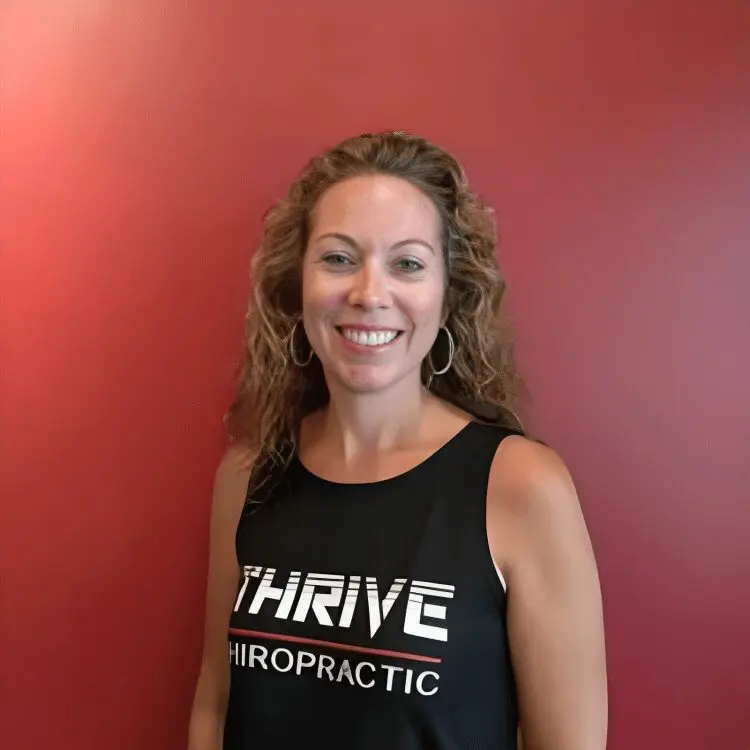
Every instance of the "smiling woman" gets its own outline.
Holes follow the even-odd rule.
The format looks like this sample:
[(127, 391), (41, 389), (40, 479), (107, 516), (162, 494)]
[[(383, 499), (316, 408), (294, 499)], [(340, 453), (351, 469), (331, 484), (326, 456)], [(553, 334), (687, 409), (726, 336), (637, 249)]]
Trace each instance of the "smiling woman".
[(573, 483), (557, 455), (526, 437), (514, 410), (518, 379), (499, 314), (504, 285), (497, 266), (495, 233), (490, 214), (470, 190), (461, 167), (447, 152), (422, 139), (398, 132), (350, 138), (311, 162), (285, 198), (267, 217), (263, 242), (254, 260), (253, 299), (247, 319), (247, 349), (239, 394), (226, 419), (232, 444), (216, 474), (204, 652), (190, 727), (190, 750), (321, 747), (363, 750), (475, 747), (516, 749), (519, 723), (527, 747), (542, 750), (603, 750), (606, 741), (607, 695), (600, 593), (596, 565)]
[[(350, 139), (312, 160), (284, 199), (267, 214), (263, 241), (253, 260), (253, 302), (248, 313), (246, 354), (240, 392), (228, 416), (229, 434), (258, 446), (263, 459), (274, 460), (297, 439), (303, 418), (331, 400), (321, 359), (316, 355), (305, 369), (289, 368), (290, 355), (303, 362), (311, 355), (303, 304), (303, 288), (312, 269), (341, 267), (341, 275), (361, 287), (354, 290), (355, 301), (364, 282), (380, 284), (373, 271), (389, 259), (392, 279), (412, 279), (410, 296), (428, 284), (436, 292), (444, 330), (433, 339), (432, 356), (421, 361), (420, 374), (423, 384), (448, 363), (452, 340), (457, 345), (448, 369), (430, 382), (430, 391), (470, 411), (512, 427), (521, 427), (515, 412), (520, 380), (513, 362), (512, 345), (500, 306), (506, 288), (496, 261), (496, 233), (492, 215), (469, 188), (463, 169), (450, 154), (422, 139), (402, 133), (369, 134)], [(440, 293), (435, 286), (441, 265)], [(398, 204), (398, 212), (385, 210)]]

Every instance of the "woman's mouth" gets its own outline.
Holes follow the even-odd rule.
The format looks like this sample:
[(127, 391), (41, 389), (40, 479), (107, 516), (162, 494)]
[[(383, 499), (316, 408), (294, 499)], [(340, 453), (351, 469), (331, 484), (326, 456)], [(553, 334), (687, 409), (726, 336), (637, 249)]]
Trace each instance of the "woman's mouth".
[(366, 347), (377, 348), (386, 346), (394, 342), (404, 331), (396, 329), (373, 329), (353, 328), (344, 326), (338, 327), (337, 325), (336, 329), (348, 343), (358, 347)]

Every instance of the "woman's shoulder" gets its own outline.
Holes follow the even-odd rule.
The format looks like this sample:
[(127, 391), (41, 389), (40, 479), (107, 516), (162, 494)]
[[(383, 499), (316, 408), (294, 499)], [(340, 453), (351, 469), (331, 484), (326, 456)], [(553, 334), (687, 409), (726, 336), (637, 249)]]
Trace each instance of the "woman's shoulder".
[(237, 442), (227, 446), (222, 455), (215, 470), (214, 487), (215, 500), (221, 504), (237, 505), (244, 501), (251, 473), (258, 451), (243, 443)]
[(535, 440), (520, 434), (510, 434), (500, 442), (492, 462), (488, 484), (488, 504), (499, 507), (503, 512), (504, 519), (532, 527), (560, 522), (572, 514), (577, 515), (579, 511), (579, 500), (573, 480), (564, 460), (555, 450)]
[(536, 570), (540, 575), (551, 576), (556, 569), (582, 554), (587, 554), (590, 546), (585, 520), (574, 483), (563, 459), (552, 448), (519, 435), (510, 435), (500, 443), (491, 467), (487, 496), (487, 532), (493, 555), (509, 581), (518, 582), (517, 571), (524, 571), (525, 580)]

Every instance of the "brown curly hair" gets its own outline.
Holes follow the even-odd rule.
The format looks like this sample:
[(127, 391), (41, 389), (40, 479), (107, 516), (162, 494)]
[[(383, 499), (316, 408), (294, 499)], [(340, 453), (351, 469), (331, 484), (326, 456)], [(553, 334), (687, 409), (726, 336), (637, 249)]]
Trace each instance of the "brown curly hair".
[[(497, 238), (492, 213), (469, 188), (464, 170), (451, 154), (424, 139), (404, 132), (385, 132), (349, 138), (310, 161), (284, 198), (265, 215), (262, 242), (252, 261), (252, 299), (246, 319), (246, 343), (238, 393), (224, 420), (230, 440), (252, 446), (258, 463), (285, 463), (296, 444), (301, 419), (326, 404), (329, 396), (320, 361), (314, 357), (308, 367), (297, 367), (290, 361), (290, 344), (299, 352), (302, 345), (293, 336), (302, 311), (302, 260), (306, 249), (311, 214), (325, 191), (342, 180), (368, 174), (386, 174), (407, 180), (432, 200), (442, 220), (442, 238), (447, 281), (444, 305), (445, 323), (455, 339), (455, 355), (448, 373), (428, 381), (431, 392), (481, 418), (523, 431), (515, 407), (522, 383), (513, 364), (512, 344), (500, 306), (506, 288), (496, 260)], [(434, 348), (436, 362), (446, 362), (447, 354), (436, 350), (447, 337), (439, 335)], [(427, 383), (431, 369), (427, 357), (422, 369), (423, 382)]]

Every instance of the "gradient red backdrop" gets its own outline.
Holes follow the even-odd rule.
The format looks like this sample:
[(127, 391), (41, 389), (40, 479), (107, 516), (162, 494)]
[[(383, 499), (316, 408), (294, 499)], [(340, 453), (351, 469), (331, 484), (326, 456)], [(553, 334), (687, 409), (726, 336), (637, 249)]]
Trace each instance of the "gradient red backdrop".
[(481, 0), (452, 3), (381, 0), (377, 4), (131, 0), (6, 0), (0, 12), (2, 78), (0, 303), (2, 543), (0, 745), (8, 750), (181, 749), (200, 651), (209, 497), (242, 329), (249, 257), (258, 238), (260, 217), (312, 153), (346, 135), (383, 128), (415, 130), (450, 148), (464, 163), (475, 186), (497, 207), (521, 361), (532, 393), (534, 428), (563, 454), (576, 478), (601, 567), (607, 621), (613, 750), (746, 750), (750, 743), (750, 300), (750, 5), (743, 0), (527, 3)]

